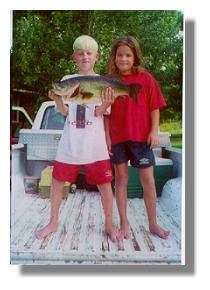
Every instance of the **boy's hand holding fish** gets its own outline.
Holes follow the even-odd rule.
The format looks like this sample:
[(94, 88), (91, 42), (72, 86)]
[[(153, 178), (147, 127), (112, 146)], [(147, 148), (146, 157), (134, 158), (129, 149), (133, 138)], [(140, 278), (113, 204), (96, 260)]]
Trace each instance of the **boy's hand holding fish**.
[(55, 94), (53, 90), (49, 90), (48, 92), (48, 96), (51, 100), (58, 101), (62, 98), (58, 95), (56, 94)]
[(109, 87), (107, 88), (101, 92), (101, 98), (102, 104), (96, 107), (95, 114), (95, 116), (99, 116), (104, 114), (104, 111), (106, 115), (106, 109), (111, 105), (112, 105), (115, 99), (115, 97), (114, 90), (110, 87)]
[[(70, 101), (72, 97), (72, 96), (78, 88), (79, 86), (79, 84), (78, 84), (74, 86), (69, 88), (65, 93), (63, 93), (62, 97), (67, 100)], [(49, 98), (55, 101), (59, 101), (61, 99), (61, 95), (60, 94), (56, 94), (52, 88), (50, 91), (49, 89), (48, 96)]]
[(114, 90), (110, 87), (107, 88), (101, 92), (101, 98), (102, 104), (103, 104), (108, 107), (109, 106), (113, 104), (115, 99), (115, 95)]

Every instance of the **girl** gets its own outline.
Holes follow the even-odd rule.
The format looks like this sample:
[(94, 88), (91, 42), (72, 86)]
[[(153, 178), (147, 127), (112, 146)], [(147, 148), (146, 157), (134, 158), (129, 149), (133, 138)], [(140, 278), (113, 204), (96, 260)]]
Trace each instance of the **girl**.
[(120, 226), (122, 238), (129, 239), (129, 225), (126, 213), (127, 183), (128, 181), (128, 161), (130, 160), (131, 165), (139, 169), (139, 176), (144, 192), (144, 200), (147, 212), (150, 232), (166, 240), (170, 232), (163, 229), (157, 224), (156, 217), (156, 191), (153, 173), (153, 168), (155, 164), (155, 160), (152, 148), (158, 145), (159, 139), (158, 135), (159, 121), (159, 110), (167, 105), (166, 104), (159, 87), (152, 75), (141, 67), (142, 57), (141, 51), (138, 43), (135, 38), (129, 36), (118, 39), (114, 44), (112, 48), (109, 60), (108, 73), (123, 80), (128, 83), (137, 83), (141, 85), (141, 91), (138, 96), (137, 102), (133, 101), (128, 95), (123, 98), (119, 98), (112, 104), (111, 115), (106, 118), (106, 136), (111, 159), (114, 164), (115, 171), (116, 193), (116, 199), (120, 217)]

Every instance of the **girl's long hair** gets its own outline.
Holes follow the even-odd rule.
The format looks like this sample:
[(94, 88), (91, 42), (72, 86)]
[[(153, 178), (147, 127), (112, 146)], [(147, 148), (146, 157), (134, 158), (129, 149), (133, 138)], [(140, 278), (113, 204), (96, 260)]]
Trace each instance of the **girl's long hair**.
[(140, 47), (138, 42), (134, 37), (130, 36), (124, 36), (126, 37), (122, 37), (116, 40), (113, 45), (111, 51), (108, 64), (108, 73), (109, 75), (118, 76), (120, 75), (120, 73), (115, 63), (116, 54), (118, 47), (123, 46), (127, 46), (132, 50), (134, 57), (134, 64), (131, 70), (133, 74), (134, 73), (137, 73), (143, 70), (144, 70), (142, 66), (141, 68), (142, 59), (142, 55)]

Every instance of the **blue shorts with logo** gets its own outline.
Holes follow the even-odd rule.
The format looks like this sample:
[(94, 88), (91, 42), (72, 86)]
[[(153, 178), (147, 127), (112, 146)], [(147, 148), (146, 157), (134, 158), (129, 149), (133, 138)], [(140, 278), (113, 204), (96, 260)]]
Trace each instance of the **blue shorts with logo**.
[(156, 165), (155, 164), (155, 159), (153, 151), (150, 147), (146, 142), (141, 142), (127, 141), (125, 142), (112, 145), (112, 154), (114, 154), (110, 156), (111, 160), (112, 163), (117, 164), (128, 162), (130, 159), (131, 166), (138, 168), (144, 168), (152, 166)]

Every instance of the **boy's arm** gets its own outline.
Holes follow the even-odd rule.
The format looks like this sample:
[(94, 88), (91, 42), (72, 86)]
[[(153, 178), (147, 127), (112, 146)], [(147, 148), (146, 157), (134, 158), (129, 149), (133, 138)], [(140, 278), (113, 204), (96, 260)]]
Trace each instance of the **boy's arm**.
[(95, 111), (95, 115), (96, 117), (101, 116), (105, 114), (106, 114), (107, 109), (110, 105), (111, 104), (104, 105), (106, 104), (101, 104), (100, 106), (96, 106)]
[[(61, 96), (57, 95), (51, 90), (48, 93), (48, 97), (56, 102), (56, 106), (59, 112), (60, 112), (64, 115), (67, 116), (68, 112), (68, 106), (67, 106), (64, 104)], [(79, 84), (76, 85), (68, 90), (65, 95), (66, 96), (62, 96), (67, 100), (69, 100), (74, 92), (78, 88)]]
[(68, 108), (63, 102), (62, 97), (57, 95), (52, 91), (50, 90), (48, 93), (48, 97), (56, 102), (56, 106), (59, 112), (60, 112), (64, 115), (67, 116), (68, 112)]
[(159, 123), (160, 113), (159, 109), (156, 109), (152, 111), (150, 116), (151, 118), (151, 129), (147, 139), (147, 141), (150, 146), (151, 149), (159, 144)]

